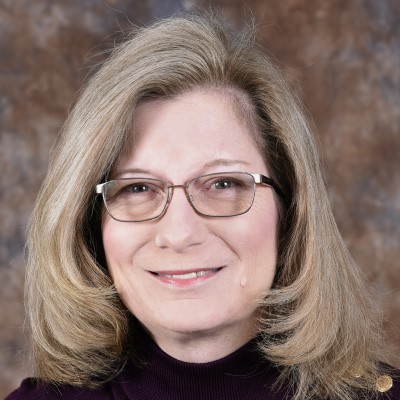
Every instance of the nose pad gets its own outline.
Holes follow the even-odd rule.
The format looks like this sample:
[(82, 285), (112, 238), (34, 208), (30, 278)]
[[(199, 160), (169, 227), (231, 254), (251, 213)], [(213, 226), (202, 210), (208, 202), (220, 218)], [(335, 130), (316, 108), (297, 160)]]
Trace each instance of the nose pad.
[(169, 188), (171, 189), (168, 189), (167, 198), (166, 206), (167, 205), (168, 207), (171, 202), (173, 194), (173, 189)]
[(197, 214), (198, 212), (194, 202), (193, 197), (191, 194), (188, 194), (187, 197), (188, 197), (188, 201), (190, 205)]

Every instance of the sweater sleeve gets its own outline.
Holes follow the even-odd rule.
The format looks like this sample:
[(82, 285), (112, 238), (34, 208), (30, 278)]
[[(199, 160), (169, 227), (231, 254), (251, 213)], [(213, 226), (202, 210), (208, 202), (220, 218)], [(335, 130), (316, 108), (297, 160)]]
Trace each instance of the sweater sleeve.
[(94, 390), (86, 388), (82, 388), (66, 385), (57, 385), (41, 382), (32, 378), (23, 380), (20, 387), (7, 396), (5, 400), (110, 400), (112, 399), (105, 388)]

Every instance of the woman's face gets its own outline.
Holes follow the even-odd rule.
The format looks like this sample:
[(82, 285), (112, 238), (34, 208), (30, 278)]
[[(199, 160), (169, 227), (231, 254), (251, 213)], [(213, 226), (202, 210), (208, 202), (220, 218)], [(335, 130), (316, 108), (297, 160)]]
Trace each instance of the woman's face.
[[(175, 188), (166, 213), (157, 219), (143, 222), (119, 222), (105, 215), (102, 225), (103, 240), (108, 267), (122, 301), (152, 334), (156, 341), (175, 334), (228, 334), (251, 338), (257, 323), (257, 305), (269, 291), (275, 274), (277, 251), (277, 207), (272, 189), (258, 184), (253, 206), (247, 213), (232, 217), (205, 217), (196, 213), (190, 205), (182, 188)], [(112, 178), (147, 177), (159, 179), (171, 184), (183, 184), (195, 177), (214, 172), (240, 171), (268, 175), (267, 168), (254, 142), (247, 126), (235, 112), (230, 99), (215, 92), (195, 91), (178, 96), (175, 100), (163, 100), (141, 104), (135, 114), (135, 140), (132, 152), (121, 157), (112, 173)], [(206, 271), (194, 280), (193, 271)]]

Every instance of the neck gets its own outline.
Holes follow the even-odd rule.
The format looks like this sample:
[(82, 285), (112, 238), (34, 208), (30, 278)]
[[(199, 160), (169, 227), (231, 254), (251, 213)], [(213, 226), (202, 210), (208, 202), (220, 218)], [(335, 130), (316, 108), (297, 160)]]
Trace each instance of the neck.
[(232, 353), (244, 345), (257, 335), (257, 331), (252, 324), (248, 324), (247, 328), (239, 332), (232, 327), (227, 327), (222, 331), (219, 327), (218, 331), (210, 330), (198, 332), (171, 332), (167, 335), (157, 334), (152, 335), (153, 339), (162, 350), (169, 355), (174, 358), (181, 361), (193, 363), (204, 363), (214, 361), (222, 358)]

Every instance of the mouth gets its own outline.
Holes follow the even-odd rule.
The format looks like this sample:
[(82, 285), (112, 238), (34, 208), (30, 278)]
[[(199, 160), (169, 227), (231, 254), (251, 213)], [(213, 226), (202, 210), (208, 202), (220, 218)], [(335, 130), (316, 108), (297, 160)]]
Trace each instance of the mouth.
[(175, 271), (149, 271), (152, 275), (162, 282), (176, 286), (187, 286), (200, 283), (214, 276), (224, 268), (222, 267), (216, 267), (218, 268), (197, 269), (193, 270)]

